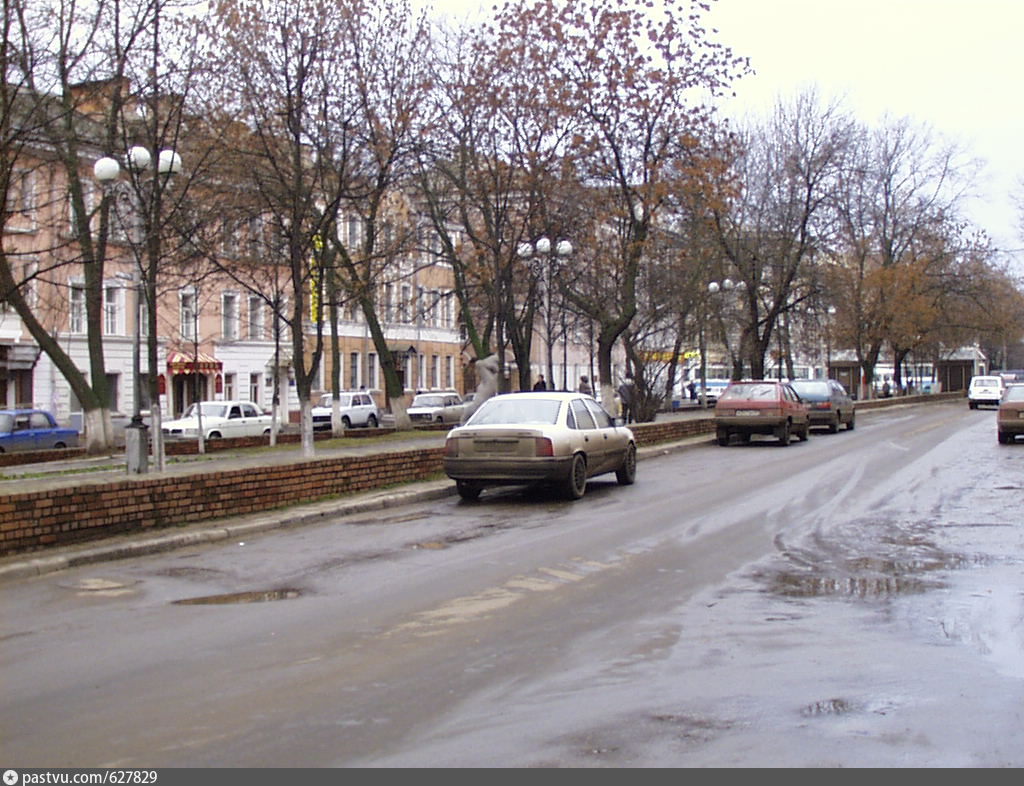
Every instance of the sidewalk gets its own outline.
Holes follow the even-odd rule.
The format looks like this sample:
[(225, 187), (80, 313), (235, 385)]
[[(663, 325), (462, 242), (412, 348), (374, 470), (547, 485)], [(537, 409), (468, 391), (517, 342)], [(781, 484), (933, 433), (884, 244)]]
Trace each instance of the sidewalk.
[[(63, 546), (0, 558), (0, 581), (44, 574), (83, 565), (161, 552), (203, 543), (244, 539), (260, 532), (318, 522), (354, 514), (451, 496), (455, 493), (455, 484), (447, 478), (415, 482), (402, 487), (361, 493), (314, 503), (296, 505), (251, 515), (217, 519), (210, 522), (182, 526), (156, 533), (115, 535), (95, 542)], [(297, 444), (273, 453), (246, 451), (246, 455), (207, 454), (169, 463), (164, 475), (187, 475), (264, 466), (270, 461), (303, 461)], [(408, 437), (384, 441), (366, 437), (366, 444), (349, 445), (342, 448), (317, 448), (316, 455), (337, 457), (386, 453), (443, 445), (447, 432), (419, 432)], [(99, 472), (94, 478), (86, 474), (67, 474), (0, 481), (0, 494), (15, 487), (19, 492), (63, 488), (71, 484), (103, 484), (124, 478), (124, 469)], [(708, 435), (638, 448), (640, 460), (708, 443)], [(657, 421), (708, 415), (698, 408), (659, 414)], [(40, 465), (24, 465), (16, 468), (25, 474), (40, 471)], [(82, 462), (113, 462), (115, 457), (103, 459), (83, 459)]]

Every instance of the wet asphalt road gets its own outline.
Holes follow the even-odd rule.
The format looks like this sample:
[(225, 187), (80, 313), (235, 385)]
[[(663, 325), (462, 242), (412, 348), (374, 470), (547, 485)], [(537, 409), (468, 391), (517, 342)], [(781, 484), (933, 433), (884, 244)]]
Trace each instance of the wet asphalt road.
[[(447, 498), (260, 536), (249, 540), (97, 565), (4, 583), (2, 656), (5, 692), (0, 754), (19, 766), (1021, 766), (1024, 694), (1024, 445), (998, 446), (992, 410), (971, 411), (956, 402), (858, 414), (858, 429), (780, 448), (769, 442), (723, 448), (710, 445), (642, 461), (636, 486), (619, 488), (612, 478), (592, 481), (585, 499), (573, 504), (544, 494), (486, 493), (478, 505)], [(235, 593), (246, 602), (181, 604)]]

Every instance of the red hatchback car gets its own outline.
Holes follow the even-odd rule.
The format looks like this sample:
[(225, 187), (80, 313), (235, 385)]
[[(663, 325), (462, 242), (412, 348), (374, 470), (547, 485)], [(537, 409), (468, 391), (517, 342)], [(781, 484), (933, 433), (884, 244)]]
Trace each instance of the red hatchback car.
[(782, 446), (788, 446), (794, 433), (802, 442), (808, 439), (810, 423), (809, 410), (789, 383), (757, 380), (751, 381), (732, 382), (719, 398), (715, 407), (715, 420), (717, 441), (720, 446), (727, 446), (734, 435), (747, 444), (754, 434), (774, 435)]

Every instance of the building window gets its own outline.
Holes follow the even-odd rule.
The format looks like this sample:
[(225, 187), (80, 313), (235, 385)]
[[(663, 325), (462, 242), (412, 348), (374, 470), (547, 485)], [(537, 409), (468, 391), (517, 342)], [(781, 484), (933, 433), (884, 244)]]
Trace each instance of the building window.
[(73, 282), (70, 286), (70, 315), (69, 324), (70, 332), (75, 333), (84, 333), (86, 328), (85, 293), (84, 284), (80, 282)]
[(356, 216), (348, 217), (347, 226), (347, 245), (350, 250), (357, 250), (360, 240), (360, 219)]
[(17, 226), (24, 230), (35, 225), (35, 173), (30, 170), (16, 170), (11, 173), (7, 196), (7, 210), (11, 213), (22, 215), (23, 219)]
[(424, 389), (428, 388), (426, 374), (426, 363), (427, 357), (423, 353), (418, 356), (418, 366), (417, 387)]
[(263, 300), (257, 296), (250, 296), (248, 300), (248, 313), (247, 334), (248, 340), (264, 340), (265, 336), (264, 329), (264, 315)]
[(355, 390), (359, 388), (359, 375), (360, 357), (358, 352), (350, 352), (349, 375), (349, 381), (348, 388), (351, 390)]
[(236, 375), (233, 373), (224, 373), (224, 394), (225, 400), (234, 400), (236, 397)]
[(376, 353), (368, 353), (367, 357), (368, 387), (371, 389), (376, 389), (379, 387), (378, 382), (378, 370), (377, 357)]
[(450, 389), (455, 389), (455, 375), (454, 356), (448, 355), (445, 359), (445, 386)]
[(196, 295), (195, 290), (183, 290), (180, 294), (180, 334), (182, 339), (190, 341), (197, 341), (196, 323), (198, 318)]
[(393, 322), (394, 312), (393, 308), (394, 290), (394, 285), (390, 283), (385, 285), (384, 298), (384, 322), (389, 323)]
[(444, 328), (452, 328), (454, 321), (454, 293), (450, 291), (445, 294), (443, 299), (442, 322)]
[(223, 293), (222, 298), (222, 337), (226, 340), (233, 341), (238, 339), (239, 316), (238, 309), (238, 295), (234, 293)]
[(412, 293), (412, 287), (408, 284), (402, 284), (400, 292), (400, 298), (398, 306), (398, 322), (405, 324), (409, 324), (411, 320), (410, 316)]
[(104, 302), (103, 306), (104, 322), (104, 335), (116, 335), (120, 333), (119, 326), (120, 302), (120, 296), (123, 290), (120, 286), (113, 286), (109, 285), (104, 287)]
[(148, 302), (144, 291), (136, 290), (137, 306), (139, 310), (138, 320), (139, 318), (139, 332), (140, 336), (149, 336), (149, 313)]
[(440, 387), (440, 355), (433, 355), (431, 358), (431, 387), (436, 388)]

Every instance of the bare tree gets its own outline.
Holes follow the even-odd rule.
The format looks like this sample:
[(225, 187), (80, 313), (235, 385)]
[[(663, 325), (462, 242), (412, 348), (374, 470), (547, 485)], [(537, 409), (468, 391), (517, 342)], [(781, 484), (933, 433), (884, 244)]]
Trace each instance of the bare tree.
[(860, 128), (835, 190), (836, 238), (831, 282), (841, 306), (837, 334), (855, 349), (863, 374), (864, 394), (871, 395), (875, 368), (886, 341), (905, 344), (906, 314), (915, 310), (915, 286), (920, 291), (922, 264), (937, 260), (936, 250), (958, 244), (956, 236), (960, 231), (960, 207), (976, 171), (976, 163), (966, 158), (958, 146), (940, 141), (929, 128), (916, 125), (907, 119), (885, 120), (876, 129)]
[(770, 117), (761, 123), (752, 122), (742, 137), (742, 151), (736, 160), (740, 192), (727, 210), (715, 212), (721, 251), (733, 278), (742, 283), (741, 351), (739, 361), (747, 367), (734, 368), (734, 379), (749, 374), (757, 379), (765, 375), (765, 359), (786, 314), (804, 307), (815, 291), (806, 284), (811, 263), (827, 251), (831, 227), (830, 208), (841, 168), (851, 143), (852, 122), (837, 101), (824, 105), (814, 91), (806, 91), (788, 103), (779, 101)]

